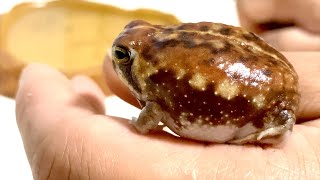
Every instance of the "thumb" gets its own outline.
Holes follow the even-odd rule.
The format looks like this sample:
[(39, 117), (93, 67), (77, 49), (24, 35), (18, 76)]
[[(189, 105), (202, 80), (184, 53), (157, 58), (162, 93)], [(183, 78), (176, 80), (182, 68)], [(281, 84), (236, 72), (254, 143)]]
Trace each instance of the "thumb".
[[(70, 81), (61, 73), (45, 65), (33, 64), (25, 68), (22, 74), (16, 98), (16, 117), (18, 126), (24, 143), (25, 149), (31, 167), (36, 158), (43, 158), (44, 154), (39, 151), (47, 152), (40, 148), (48, 148), (52, 151), (58, 152), (57, 148), (64, 145), (63, 143), (66, 139), (65, 133), (75, 133), (74, 129), (79, 128), (84, 124), (88, 124), (85, 117), (96, 114), (104, 114), (103, 98), (104, 96), (101, 90), (89, 78), (81, 77), (77, 77)], [(56, 138), (55, 142), (51, 140)], [(54, 136), (62, 136), (60, 137), (52, 137)]]

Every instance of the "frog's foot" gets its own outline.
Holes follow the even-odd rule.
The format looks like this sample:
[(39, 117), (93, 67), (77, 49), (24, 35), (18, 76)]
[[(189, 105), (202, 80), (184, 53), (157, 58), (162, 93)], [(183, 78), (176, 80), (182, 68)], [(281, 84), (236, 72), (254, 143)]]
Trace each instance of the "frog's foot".
[(277, 122), (284, 122), (280, 125), (268, 128), (260, 132), (254, 133), (244, 137), (245, 138), (237, 139), (229, 141), (229, 143), (236, 144), (255, 143), (262, 144), (277, 144), (283, 141), (288, 134), (290, 133), (295, 122), (295, 117), (294, 113), (290, 110), (282, 110), (280, 114), (276, 119)]
[(132, 123), (136, 129), (138, 131), (143, 134), (145, 134), (152, 130), (161, 130), (166, 126), (162, 125), (158, 125), (162, 120), (164, 117), (164, 115), (162, 109), (157, 103), (153, 102), (147, 102), (145, 107), (142, 110), (138, 118), (132, 118)]

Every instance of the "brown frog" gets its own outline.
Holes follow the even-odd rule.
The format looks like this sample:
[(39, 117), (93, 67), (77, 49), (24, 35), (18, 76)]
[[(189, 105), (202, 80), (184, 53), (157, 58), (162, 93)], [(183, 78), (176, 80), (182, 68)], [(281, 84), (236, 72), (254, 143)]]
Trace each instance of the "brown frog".
[(158, 128), (161, 122), (180, 137), (209, 142), (241, 144), (248, 143), (263, 143), (272, 144), (280, 142), (286, 133), (291, 131), (296, 119), (296, 113), (300, 97), (298, 91), (298, 77), (292, 66), (285, 57), (254, 34), (237, 27), (216, 23), (205, 22), (195, 23), (186, 23), (175, 25), (152, 25), (146, 22), (138, 20), (128, 24), (114, 42), (112, 49), (112, 61), (114, 68), (118, 75), (140, 102), (143, 108), (138, 118), (133, 120), (133, 124), (139, 132), (146, 133), (153, 129)]

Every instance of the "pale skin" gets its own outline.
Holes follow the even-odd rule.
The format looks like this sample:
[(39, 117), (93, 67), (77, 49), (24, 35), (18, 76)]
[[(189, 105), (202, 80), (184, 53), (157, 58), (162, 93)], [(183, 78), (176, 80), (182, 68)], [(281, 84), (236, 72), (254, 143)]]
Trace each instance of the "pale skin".
[[(104, 115), (105, 110), (103, 105), (104, 95), (97, 85), (87, 77), (79, 76), (69, 80), (56, 70), (44, 65), (30, 65), (23, 72), (16, 100), (17, 104), (16, 114), (18, 126), (20, 130), (29, 162), (35, 179), (169, 179), (251, 179), (268, 178), (283, 179), (287, 178), (308, 179), (320, 179), (320, 173), (320, 53), (316, 51), (301, 51), (299, 52), (283, 52), (295, 68), (300, 78), (301, 100), (298, 116), (298, 124), (294, 126), (293, 131), (287, 142), (282, 147), (268, 148), (262, 148), (258, 146), (247, 146), (206, 144), (178, 138), (164, 132), (159, 131), (143, 135), (137, 132), (128, 120)], [(107, 82), (114, 93), (129, 103), (139, 107), (137, 102), (125, 87), (118, 79), (112, 68), (111, 62), (107, 62), (106, 68), (107, 76)], [(259, 0), (263, 7), (256, 8), (259, 3), (251, 3), (258, 0), (242, 0), (239, 5), (245, 27), (259, 21), (253, 21), (256, 12), (244, 12), (244, 6), (256, 5), (251, 10), (257, 9), (261, 13), (267, 13), (263, 9), (269, 1), (274, 3), (286, 0)], [(296, 7), (294, 1), (287, 0), (293, 7), (288, 9), (287, 16), (297, 13), (294, 8), (299, 9), (307, 9), (308, 3), (303, 4)], [(309, 32), (309, 24), (297, 27)], [(314, 23), (312, 29), (320, 29), (320, 23)], [(283, 38), (291, 44), (292, 38)], [(315, 36), (320, 37), (319, 33), (314, 33)], [(311, 13), (307, 18), (313, 18)], [(302, 2), (313, 2), (312, 0)], [(320, 7), (320, 2), (316, 1)]]

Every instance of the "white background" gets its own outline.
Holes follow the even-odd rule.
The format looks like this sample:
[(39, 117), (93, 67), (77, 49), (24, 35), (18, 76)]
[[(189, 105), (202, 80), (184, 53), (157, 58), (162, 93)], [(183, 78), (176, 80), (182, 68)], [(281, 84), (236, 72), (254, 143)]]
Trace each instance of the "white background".
[[(237, 15), (235, 9), (235, 0), (213, 0), (209, 1), (199, 0), (190, 1), (182, 0), (132, 0), (128, 1), (124, 0), (100, 0), (99, 2), (107, 3), (123, 7), (129, 9), (133, 9), (142, 7), (156, 9), (176, 15), (182, 22), (192, 22), (205, 21), (220, 22), (233, 25), (238, 25)], [(22, 143), (15, 119), (15, 104), (14, 100), (0, 96), (0, 175), (0, 179), (32, 179), (32, 177), (28, 162), (25, 155)], [(126, 104), (114, 96), (110, 98), (106, 99), (107, 114), (130, 118), (137, 115), (138, 110)], [(0, 14), (9, 11), (13, 5), (23, 0), (1, 0), (0, 5)], [(116, 109), (112, 109), (112, 107), (118, 107), (123, 106), (120, 111)], [(40, 4), (44, 1), (38, 1)], [(111, 103), (114, 106), (110, 106)], [(124, 109), (129, 109), (125, 111)]]

